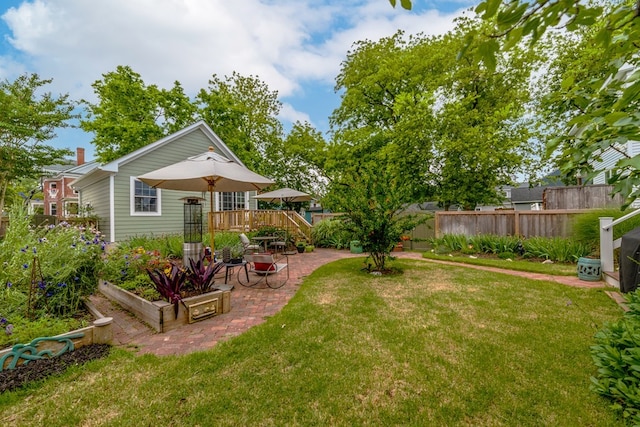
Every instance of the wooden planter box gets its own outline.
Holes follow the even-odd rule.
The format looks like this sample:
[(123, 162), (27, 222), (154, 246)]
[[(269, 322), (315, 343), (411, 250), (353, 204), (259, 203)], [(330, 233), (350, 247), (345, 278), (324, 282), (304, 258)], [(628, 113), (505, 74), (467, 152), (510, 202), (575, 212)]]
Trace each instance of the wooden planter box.
[(164, 301), (157, 301), (151, 302), (106, 281), (99, 280), (99, 291), (109, 299), (116, 302), (123, 308), (133, 314), (158, 332), (167, 332), (186, 324), (212, 317), (216, 315), (229, 312), (231, 307), (230, 300), (230, 291), (216, 291), (201, 295), (183, 299), (187, 309), (180, 303), (177, 317), (175, 316), (174, 305)]

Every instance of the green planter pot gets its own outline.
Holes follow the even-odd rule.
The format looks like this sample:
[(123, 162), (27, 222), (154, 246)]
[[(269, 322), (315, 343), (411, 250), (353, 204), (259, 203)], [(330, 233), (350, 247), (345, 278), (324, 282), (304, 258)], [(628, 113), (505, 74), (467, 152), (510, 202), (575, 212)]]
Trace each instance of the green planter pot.
[(597, 281), (601, 280), (601, 263), (600, 259), (582, 257), (578, 258), (577, 271), (579, 279), (587, 281)]
[(363, 249), (360, 241), (359, 240), (355, 240), (350, 242), (350, 252), (353, 253), (358, 254), (363, 253)]

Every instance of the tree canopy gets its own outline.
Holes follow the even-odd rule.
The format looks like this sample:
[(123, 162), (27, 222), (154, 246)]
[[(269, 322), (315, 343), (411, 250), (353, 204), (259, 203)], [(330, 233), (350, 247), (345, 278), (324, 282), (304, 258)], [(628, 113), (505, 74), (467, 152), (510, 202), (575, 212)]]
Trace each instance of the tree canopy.
[(606, 151), (617, 151), (621, 157), (611, 174), (608, 182), (630, 202), (640, 196), (640, 156), (626, 152), (625, 143), (640, 140), (640, 116), (638, 112), (640, 101), (640, 72), (637, 42), (640, 38), (640, 2), (627, 0), (604, 3), (597, 2), (587, 3), (576, 0), (540, 1), (536, 2), (485, 0), (475, 9), (489, 26), (483, 31), (470, 32), (467, 39), (470, 44), (480, 42), (481, 48), (473, 57), (491, 67), (498, 55), (524, 44), (535, 46), (544, 41), (543, 36), (556, 32), (569, 34), (568, 41), (574, 43), (578, 38), (581, 49), (576, 57), (562, 60), (583, 68), (572, 71), (567, 66), (550, 93), (557, 111), (563, 112), (562, 126), (557, 129), (557, 137), (549, 141), (549, 150), (559, 152), (561, 169), (567, 174), (579, 172), (589, 178), (603, 172), (599, 160)]
[(99, 100), (96, 104), (82, 100), (88, 111), (87, 116), (80, 121), (80, 128), (95, 135), (92, 143), (95, 147), (96, 156), (100, 162), (109, 162), (159, 139), (192, 123), (196, 115), (196, 109), (184, 92), (179, 82), (175, 82), (171, 90), (160, 89), (154, 85), (146, 85), (140, 75), (127, 66), (118, 66), (115, 71), (103, 74), (103, 79), (91, 84)]
[(455, 31), (439, 37), (414, 36), (406, 37), (402, 32), (376, 42), (366, 41), (357, 42), (347, 56), (337, 80), (336, 88), (343, 91), (341, 104), (334, 112), (331, 119), (335, 148), (362, 145), (361, 156), (384, 152), (397, 176), (412, 190), (408, 202), (436, 200), (447, 209), (451, 204), (472, 210), (476, 205), (500, 202), (500, 187), (511, 183), (515, 173), (534, 160), (533, 152), (540, 152), (531, 141), (525, 106), (530, 101), (529, 80), (534, 56), (523, 52), (499, 59), (496, 70), (490, 71), (483, 65), (465, 58), (456, 61), (456, 55), (464, 45), (466, 32), (480, 25), (476, 20), (460, 19)]
[(55, 129), (70, 126), (68, 121), (74, 117), (73, 111), (74, 106), (69, 100), (67, 94), (56, 96), (42, 90), (53, 80), (42, 79), (36, 74), (23, 74), (14, 81), (4, 80), (0, 82), (0, 214), (3, 210), (8, 186), (21, 180), (40, 177), (43, 166), (50, 165), (58, 162), (66, 155), (72, 154), (69, 150), (55, 148), (44, 143), (56, 136)]
[(93, 83), (93, 88), (99, 100), (95, 103), (83, 101), (89, 112), (81, 122), (82, 129), (95, 134), (93, 142), (98, 159), (103, 162), (114, 160), (180, 129), (200, 119), (204, 120), (229, 147), (247, 167), (259, 173), (272, 177), (281, 185), (287, 185), (303, 190), (314, 190), (314, 177), (320, 176), (318, 153), (324, 149), (325, 142), (321, 134), (308, 124), (295, 124), (285, 140), (283, 127), (278, 117), (281, 107), (277, 91), (272, 90), (256, 76), (243, 76), (236, 72), (222, 78), (213, 74), (206, 89), (200, 89), (192, 100), (185, 94), (180, 82), (176, 81), (170, 90), (162, 89), (145, 83), (142, 76), (127, 66), (118, 66), (115, 71), (103, 74), (103, 78)]

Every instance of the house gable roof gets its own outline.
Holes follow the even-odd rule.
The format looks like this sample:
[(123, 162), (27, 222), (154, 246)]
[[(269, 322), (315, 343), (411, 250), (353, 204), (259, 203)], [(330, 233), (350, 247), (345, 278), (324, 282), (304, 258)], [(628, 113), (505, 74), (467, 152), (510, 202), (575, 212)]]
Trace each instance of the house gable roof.
[(93, 168), (84, 172), (86, 173), (72, 182), (72, 186), (82, 188), (84, 180), (90, 180), (94, 182), (108, 176), (118, 173), (120, 167), (141, 157), (186, 135), (195, 131), (202, 131), (205, 136), (211, 140), (212, 144), (220, 150), (222, 155), (242, 165), (244, 165), (240, 160), (208, 125), (201, 120), (174, 133), (110, 162), (100, 165), (96, 163)]

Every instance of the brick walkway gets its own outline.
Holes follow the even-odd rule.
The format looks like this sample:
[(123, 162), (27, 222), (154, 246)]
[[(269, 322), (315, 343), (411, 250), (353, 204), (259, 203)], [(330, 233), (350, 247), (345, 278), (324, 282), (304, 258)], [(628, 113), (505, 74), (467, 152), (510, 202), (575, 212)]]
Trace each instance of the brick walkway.
[[(290, 280), (280, 289), (259, 289), (247, 288), (237, 284), (237, 279), (234, 274), (232, 283), (236, 285), (232, 292), (230, 312), (164, 333), (157, 333), (128, 313), (98, 294), (89, 299), (104, 316), (113, 318), (113, 344), (137, 349), (138, 354), (174, 355), (183, 354), (207, 349), (231, 337), (239, 335), (253, 326), (263, 323), (266, 319), (281, 310), (298, 290), (303, 278), (322, 265), (343, 258), (358, 256), (345, 251), (318, 248), (314, 252), (289, 256)], [(586, 282), (572, 276), (556, 276), (499, 269), (498, 268), (464, 265), (465, 267), (505, 273), (532, 279), (551, 281), (571, 286), (591, 288), (608, 286), (603, 282)], [(404, 258), (417, 259), (428, 262), (463, 266), (462, 264), (443, 261), (425, 260), (418, 252), (402, 252), (392, 254)]]

